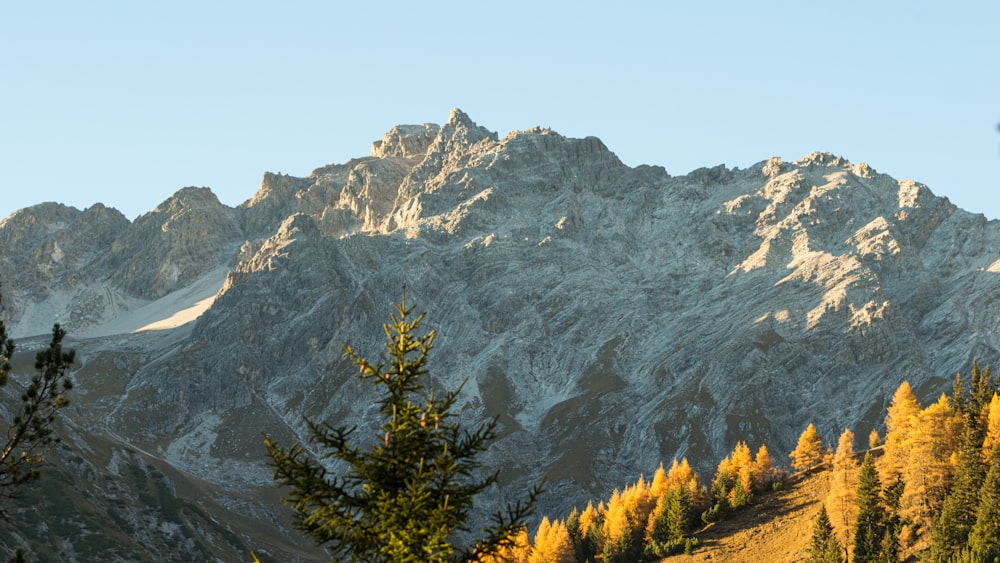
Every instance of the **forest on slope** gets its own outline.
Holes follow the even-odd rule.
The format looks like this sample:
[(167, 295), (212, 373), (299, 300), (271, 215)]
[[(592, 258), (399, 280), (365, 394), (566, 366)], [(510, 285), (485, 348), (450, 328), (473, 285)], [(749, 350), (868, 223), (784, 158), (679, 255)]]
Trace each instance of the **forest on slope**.
[[(648, 482), (643, 476), (606, 499), (557, 519), (544, 518), (532, 537), (523, 529), (515, 544), (495, 560), (522, 563), (625, 562), (659, 560), (681, 554), (692, 560), (765, 557), (769, 560), (842, 561), (991, 561), (1000, 556), (1000, 447), (1000, 398), (997, 377), (974, 363), (969, 378), (956, 374), (953, 392), (923, 407), (907, 382), (900, 384), (884, 418), (884, 438), (875, 430), (868, 437), (868, 449), (858, 452), (854, 433), (846, 428), (835, 445), (825, 444), (810, 423), (790, 454), (791, 468), (777, 468), (765, 444), (755, 453), (742, 441), (722, 460), (707, 487), (686, 460), (674, 460), (668, 471), (661, 463)], [(784, 524), (800, 532), (791, 536), (772, 533)], [(705, 540), (716, 557), (697, 553)], [(780, 538), (783, 545), (766, 545)]]

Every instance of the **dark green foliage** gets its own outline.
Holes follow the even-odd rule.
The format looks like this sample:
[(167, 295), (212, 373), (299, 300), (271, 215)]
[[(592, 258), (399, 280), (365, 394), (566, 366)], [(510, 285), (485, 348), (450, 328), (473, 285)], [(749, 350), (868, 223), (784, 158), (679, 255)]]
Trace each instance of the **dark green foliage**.
[(882, 539), (879, 549), (879, 556), (877, 560), (881, 563), (894, 563), (898, 560), (899, 544), (899, 537), (904, 523), (899, 513), (900, 503), (905, 488), (905, 484), (901, 477), (897, 476), (896, 481), (884, 490), (883, 494), (885, 510), (885, 519)]
[[(711, 487), (712, 501), (712, 505), (702, 513), (701, 517), (704, 523), (710, 523), (722, 520), (728, 517), (736, 507), (730, 500), (730, 493), (738, 483), (736, 476), (728, 467), (728, 464), (722, 464), (716, 474)], [(743, 495), (739, 495), (743, 501)]]
[(733, 486), (730, 493), (731, 501), (730, 505), (732, 509), (736, 509), (748, 506), (752, 503), (753, 497), (753, 491), (747, 490), (741, 482), (737, 480)]
[(588, 557), (592, 557), (593, 553), (589, 554), (585, 553), (585, 547), (580, 527), (580, 511), (575, 507), (565, 521), (566, 528), (574, 547), (575, 556), (577, 561), (585, 561)]
[(1000, 447), (994, 446), (990, 452), (989, 467), (980, 496), (979, 504), (976, 515), (976, 521), (969, 537), (969, 550), (973, 553), (982, 561), (992, 561), (1000, 558)]
[(987, 407), (994, 391), (988, 369), (980, 370), (974, 362), (968, 392), (960, 374), (956, 375), (953, 395), (950, 399), (962, 417), (962, 432), (959, 444), (953, 484), (943, 503), (940, 515), (931, 531), (932, 560), (947, 560), (959, 554), (968, 542), (970, 533), (976, 522), (980, 491), (986, 476), (986, 468), (982, 458), (982, 447), (986, 433), (987, 421)]
[(965, 417), (971, 417), (975, 419), (982, 416), (983, 410), (989, 403), (995, 390), (994, 383), (991, 379), (990, 368), (980, 369), (977, 361), (974, 360), (968, 386), (962, 378), (960, 373), (956, 374), (953, 384), (953, 393), (949, 400), (954, 408)]
[(574, 508), (573, 512), (567, 520), (567, 528), (574, 546), (574, 550), (577, 561), (594, 561), (599, 551), (599, 547), (601, 544), (601, 530), (603, 522), (603, 517), (598, 512), (596, 524), (585, 532), (580, 525), (580, 513)]
[(697, 540), (690, 536), (693, 527), (692, 512), (692, 504), (686, 488), (680, 487), (671, 489), (663, 500), (665, 506), (654, 522), (653, 529), (645, 549), (645, 554), (649, 557), (666, 557), (672, 554), (693, 549), (697, 544)]
[(807, 550), (809, 557), (805, 563), (842, 563), (844, 559), (843, 549), (835, 535), (825, 506), (821, 504), (820, 511), (815, 520), (812, 536)]
[(732, 513), (732, 509), (727, 498), (723, 498), (716, 501), (710, 508), (703, 512), (701, 516), (702, 520), (705, 524), (721, 521), (728, 517)]
[(284, 500), (296, 510), (296, 525), (338, 560), (366, 562), (410, 562), (473, 561), (510, 544), (532, 511), (538, 488), (530, 492), (528, 502), (510, 506), (495, 515), (491, 526), (483, 530), (485, 537), (462, 548), (455, 545), (457, 533), (465, 532), (474, 497), (497, 482), (497, 472), (480, 478), (478, 457), (495, 436), (496, 419), (470, 432), (460, 427), (453, 412), (459, 390), (439, 396), (425, 390), (426, 358), (433, 346), (435, 332), (414, 336), (425, 314), (414, 317), (405, 304), (405, 291), (390, 324), (385, 325), (388, 361), (372, 365), (346, 346), (344, 355), (360, 368), (361, 378), (374, 384), (383, 394), (378, 406), (383, 420), (374, 444), (355, 446), (348, 442), (354, 430), (306, 420), (314, 447), (326, 459), (340, 460), (348, 467), (342, 476), (332, 474), (299, 443), (285, 451), (266, 438), (277, 484), (292, 488)]
[(880, 549), (884, 534), (885, 522), (885, 514), (880, 497), (881, 486), (873, 458), (870, 453), (866, 453), (859, 472), (857, 492), (857, 499), (858, 509), (853, 558), (856, 563), (866, 563), (878, 561)]
[[(70, 404), (64, 395), (73, 385), (66, 373), (74, 361), (75, 351), (63, 351), (62, 344), (65, 333), (57, 323), (53, 328), (52, 339), (48, 348), (36, 355), (35, 367), (36, 373), (21, 392), (20, 403), (8, 425), (6, 441), (0, 450), (0, 496), (11, 496), (18, 487), (38, 479), (44, 454), (51, 446), (58, 442), (52, 427), (58, 411)], [(0, 320), (0, 387), (7, 384), (11, 368), (10, 360), (15, 348), (14, 342), (8, 337), (4, 323)]]
[(606, 563), (632, 563), (638, 560), (634, 551), (637, 546), (634, 545), (632, 537), (630, 533), (622, 533), (616, 542), (607, 541), (604, 545), (603, 556), (602, 560)]

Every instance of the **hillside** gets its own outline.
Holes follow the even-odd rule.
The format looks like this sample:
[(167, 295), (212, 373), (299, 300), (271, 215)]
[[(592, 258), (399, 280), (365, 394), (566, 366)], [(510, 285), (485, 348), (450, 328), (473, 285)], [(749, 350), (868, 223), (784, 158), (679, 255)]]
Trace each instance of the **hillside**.
[[(133, 222), (102, 203), (81, 211), (52, 202), (24, 209), (0, 221), (0, 265), (5, 319), (25, 351), (58, 320), (64, 325), (84, 367), (76, 376), (78, 398), (67, 418), (68, 447), (82, 457), (97, 481), (119, 478), (108, 465), (114, 456), (136, 451), (171, 479), (210, 483), (216, 496), (194, 495), (221, 522), (230, 514), (254, 515), (236, 534), (248, 539), (285, 533), (282, 509), (256, 499), (272, 485), (260, 438), (263, 431), (286, 444), (305, 438), (303, 416), (348, 425), (370, 423), (371, 394), (341, 357), (344, 343), (371, 357), (381, 351), (381, 327), (402, 287), (439, 335), (429, 366), (435, 387), (454, 388), (467, 378), (459, 403), (463, 423), (499, 416), (502, 434), (484, 461), (501, 471), (503, 486), (483, 496), (483, 512), (544, 476), (550, 482), (540, 512), (562, 515), (672, 458), (686, 457), (705, 476), (738, 440), (768, 445), (778, 457), (791, 450), (803, 425), (811, 420), (828, 441), (847, 426), (862, 436), (880, 423), (888, 398), (904, 378), (925, 399), (949, 389), (951, 375), (977, 357), (989, 363), (1000, 349), (1000, 312), (990, 305), (1000, 296), (1000, 223), (962, 211), (918, 182), (891, 178), (868, 165), (818, 151), (791, 163), (767, 157), (747, 170), (717, 166), (674, 177), (660, 166), (627, 167), (597, 138), (572, 139), (539, 127), (498, 136), (456, 109), (444, 124), (397, 125), (372, 145), (368, 156), (319, 167), (303, 177), (265, 173), (258, 191), (236, 208), (221, 204), (208, 188), (184, 188)], [(116, 497), (104, 490), (96, 504), (114, 504)]]
[(829, 488), (830, 468), (825, 466), (808, 473), (789, 477), (783, 490), (764, 495), (748, 508), (735, 514), (732, 518), (712, 524), (698, 531), (695, 535), (701, 543), (691, 555), (678, 555), (662, 560), (668, 562), (709, 561), (720, 562), (737, 562), (764, 561), (778, 563), (801, 561), (806, 557), (806, 550), (813, 532), (814, 519)]

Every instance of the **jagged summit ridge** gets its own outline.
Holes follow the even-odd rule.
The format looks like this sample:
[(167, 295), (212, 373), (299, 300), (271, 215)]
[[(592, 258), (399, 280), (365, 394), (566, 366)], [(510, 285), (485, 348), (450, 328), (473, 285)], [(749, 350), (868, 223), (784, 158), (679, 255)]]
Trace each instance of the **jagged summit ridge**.
[[(445, 124), (395, 126), (363, 157), (318, 168), (305, 178), (265, 173), (258, 193), (237, 208), (226, 207), (204, 190), (186, 189), (131, 224), (98, 209), (105, 243), (73, 271), (51, 267), (54, 236), (84, 215), (55, 207), (33, 224), (23, 217), (0, 224), (0, 241), (17, 241), (0, 262), (8, 317), (24, 335), (60, 316), (77, 335), (112, 335), (112, 327), (141, 328), (136, 311), (179, 312), (203, 303), (200, 318), (172, 331), (153, 362), (130, 373), (126, 395), (100, 420), (111, 432), (180, 468), (226, 486), (266, 485), (269, 477), (257, 462), (260, 430), (292, 440), (302, 437), (302, 415), (349, 424), (364, 422), (369, 397), (340, 359), (342, 343), (377, 355), (380, 325), (402, 286), (440, 334), (431, 369), (436, 385), (454, 387), (466, 377), (461, 414), (471, 423), (495, 415), (502, 421), (502, 438), (489, 454), (489, 464), (504, 468), (510, 487), (545, 473), (555, 485), (544, 513), (555, 514), (655, 468), (659, 461), (687, 455), (704, 469), (742, 439), (785, 453), (810, 420), (830, 438), (849, 425), (861, 435), (880, 418), (880, 397), (888, 397), (904, 377), (923, 394), (934, 395), (975, 356), (988, 361), (1000, 351), (1000, 313), (983, 305), (1000, 296), (998, 223), (964, 212), (917, 182), (898, 180), (829, 153), (814, 153), (791, 163), (772, 157), (744, 170), (719, 165), (674, 177), (658, 166), (627, 167), (594, 136), (576, 140), (539, 127), (497, 136), (455, 109)], [(153, 397), (160, 408), (151, 414), (142, 399)], [(111, 339), (93, 343), (113, 355)]]

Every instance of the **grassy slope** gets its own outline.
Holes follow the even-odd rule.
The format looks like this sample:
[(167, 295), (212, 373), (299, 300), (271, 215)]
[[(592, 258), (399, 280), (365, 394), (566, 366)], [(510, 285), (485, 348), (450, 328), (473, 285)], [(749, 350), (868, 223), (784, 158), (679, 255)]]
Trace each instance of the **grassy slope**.
[(678, 555), (663, 560), (670, 562), (706, 561), (719, 562), (762, 562), (775, 563), (801, 561), (806, 558), (805, 550), (812, 535), (813, 521), (829, 488), (830, 467), (824, 466), (805, 474), (789, 477), (786, 481), (784, 490), (757, 496), (755, 504), (747, 510), (740, 511), (730, 519), (707, 526), (695, 534), (702, 543), (691, 555)]

